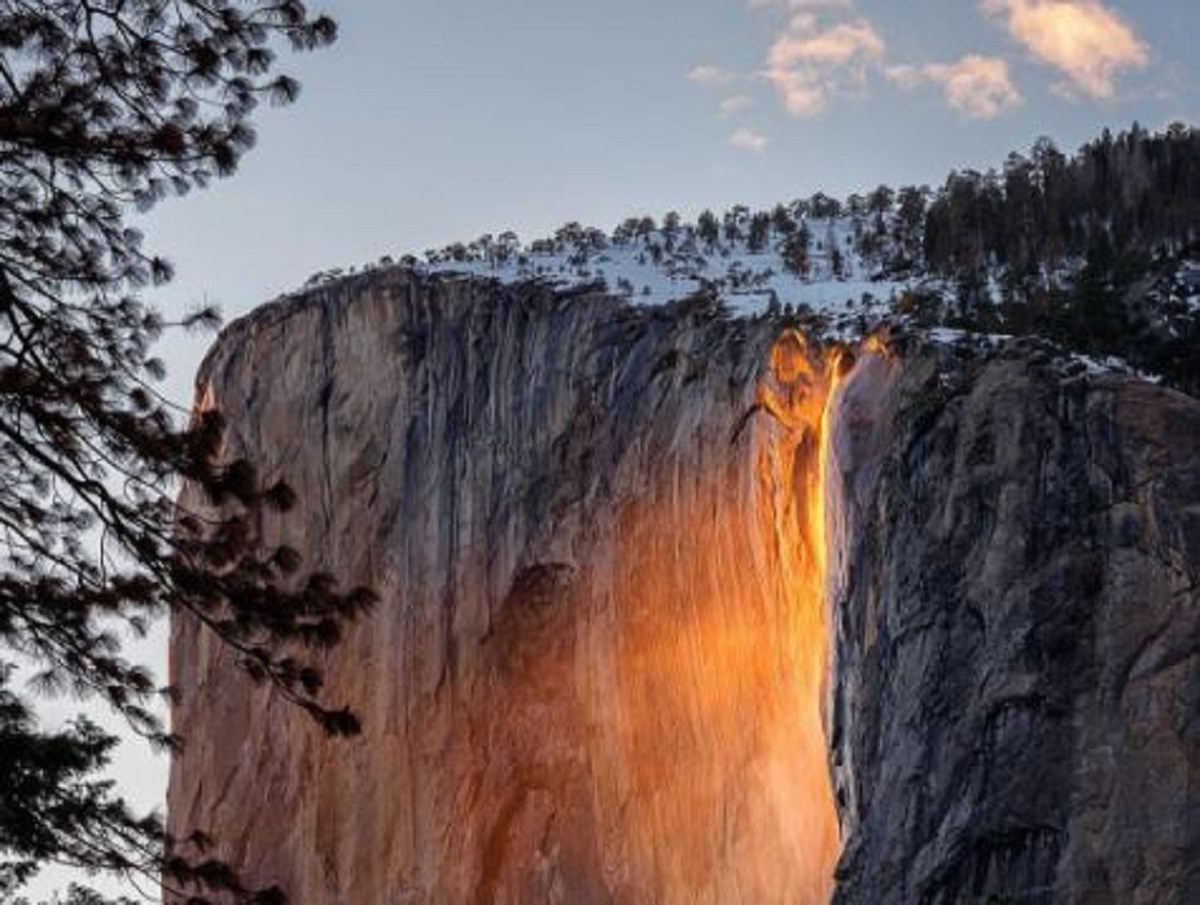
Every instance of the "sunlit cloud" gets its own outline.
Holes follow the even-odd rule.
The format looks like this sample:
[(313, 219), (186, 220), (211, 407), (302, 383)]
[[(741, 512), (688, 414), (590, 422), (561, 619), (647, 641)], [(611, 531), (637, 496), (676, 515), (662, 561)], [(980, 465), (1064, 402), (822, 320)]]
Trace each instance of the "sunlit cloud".
[[(779, 22), (761, 68), (755, 73), (735, 73), (713, 66), (697, 66), (688, 77), (700, 85), (729, 87), (718, 109), (721, 117), (731, 117), (754, 104), (754, 93), (748, 86), (756, 80), (774, 90), (787, 112), (799, 118), (823, 114), (841, 98), (865, 95), (872, 81), (882, 77), (908, 91), (927, 85), (940, 89), (948, 106), (966, 119), (994, 119), (1021, 106), (1025, 102), (1010, 70), (1010, 61), (1000, 56), (969, 53), (951, 62), (919, 62), (890, 66), (887, 42), (872, 21), (858, 12), (855, 0), (745, 0), (748, 7), (776, 13)], [(1114, 78), (1126, 69), (1146, 65), (1148, 51), (1129, 26), (1100, 0), (978, 0), (986, 15), (1004, 23), (1012, 35), (1038, 59), (1057, 68), (1065, 77), (1053, 90), (1109, 98), (1114, 92)], [(729, 143), (748, 149), (761, 150), (748, 133)]]
[(827, 109), (831, 89), (814, 74), (807, 71), (778, 70), (764, 73), (765, 77), (774, 84), (780, 95), (788, 112), (799, 117), (808, 117), (817, 115)]
[(871, 23), (863, 18), (822, 28), (814, 14), (803, 12), (792, 16), (786, 29), (771, 46), (762, 76), (776, 88), (789, 112), (797, 116), (813, 116), (826, 109), (832, 97), (847, 90), (861, 89), (866, 82), (868, 65), (879, 65), (885, 56), (886, 45)]
[(922, 66), (907, 64), (900, 64), (886, 67), (885, 72), (888, 79), (902, 88), (909, 90), (917, 88), (928, 80)]
[(853, 4), (853, 0), (748, 0), (748, 4), (751, 9), (781, 8), (794, 10), (826, 8), (838, 8), (849, 9)]
[(1115, 91), (1114, 78), (1124, 70), (1145, 67), (1149, 58), (1147, 45), (1138, 38), (1129, 24), (1097, 0), (982, 0), (981, 6), (986, 15), (1004, 21), (1010, 34), (1041, 61), (1059, 70), (1067, 79), (1066, 87), (1071, 93), (1079, 92), (1101, 99), (1112, 97)]
[(690, 70), (687, 74), (687, 79), (697, 84), (709, 86), (718, 86), (727, 85), (738, 79), (736, 74), (722, 68), (710, 65), (699, 65)]
[(963, 57), (956, 62), (890, 66), (886, 70), (887, 77), (901, 87), (910, 90), (928, 82), (940, 85), (950, 106), (971, 119), (992, 119), (1020, 105), (1023, 99), (1011, 77), (1008, 64), (1004, 59), (972, 54)]
[(754, 100), (750, 97), (743, 94), (728, 97), (722, 100), (719, 106), (720, 112), (722, 116), (729, 116), (747, 109), (754, 105)]
[(780, 37), (772, 46), (768, 56), (768, 64), (772, 67), (788, 67), (798, 65), (846, 65), (857, 60), (882, 57), (886, 47), (872, 25), (865, 20), (839, 24), (822, 31), (811, 16), (806, 14), (794, 17), (787, 33)]
[(763, 134), (747, 128), (738, 128), (728, 139), (728, 146), (741, 150), (757, 153), (761, 153), (766, 147), (769, 139)]

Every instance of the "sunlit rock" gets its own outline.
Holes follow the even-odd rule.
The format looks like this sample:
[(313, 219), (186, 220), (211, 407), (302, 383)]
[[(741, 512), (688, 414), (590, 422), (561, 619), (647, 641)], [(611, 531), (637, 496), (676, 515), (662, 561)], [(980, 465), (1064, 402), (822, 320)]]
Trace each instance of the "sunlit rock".
[[(205, 367), (201, 382), (233, 424), (234, 452), (250, 452), (308, 492), (284, 525), (267, 525), (321, 567), (376, 586), (383, 603), (328, 660), (326, 693), (362, 716), (364, 736), (348, 743), (327, 742), (292, 708), (244, 682), (224, 652), (188, 622), (176, 622), (173, 676), (186, 692), (175, 718), (191, 742), (173, 768), (172, 827), (205, 826), (257, 881), (281, 884), (307, 902), (825, 902), (840, 847), (820, 711), (827, 647), (818, 475), (829, 370), (794, 332), (777, 346), (771, 325), (730, 322), (704, 301), (639, 312), (604, 296), (398, 276), (332, 287), (260, 312), (230, 329)], [(755, 402), (760, 390), (780, 394), (773, 413)]]
[(230, 454), (246, 452), (301, 491), (298, 510), (262, 528), (305, 553), (308, 563), (375, 586), (383, 603), (326, 662), (329, 701), (350, 704), (365, 724), (361, 739), (328, 742), (292, 707), (244, 681), (227, 652), (184, 619), (173, 625), (172, 674), (183, 695), (174, 716), (189, 745), (173, 765), (169, 824), (179, 834), (200, 826), (252, 881), (281, 884), (298, 903), (747, 903), (1057, 901), (1185, 902), (1194, 891), (1197, 692), (1200, 403), (1129, 379), (1067, 377), (1017, 344), (972, 356), (898, 335), (844, 349), (767, 319), (730, 320), (705, 299), (639, 310), (599, 293), (385, 272), (337, 282), (264, 308), (228, 329), (202, 371), (200, 391), (230, 418)]

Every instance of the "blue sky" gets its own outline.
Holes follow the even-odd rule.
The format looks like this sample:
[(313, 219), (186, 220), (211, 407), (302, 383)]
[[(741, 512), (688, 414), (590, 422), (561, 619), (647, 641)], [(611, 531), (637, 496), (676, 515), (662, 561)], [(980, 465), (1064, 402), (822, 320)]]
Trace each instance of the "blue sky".
[[(179, 279), (156, 297), (169, 311), (209, 299), (234, 316), (319, 271), (510, 229), (532, 239), (571, 219), (606, 227), (633, 213), (694, 212), (739, 203), (766, 205), (821, 190), (840, 195), (880, 183), (937, 183), (954, 166), (987, 167), (1046, 133), (1069, 150), (1104, 128), (1198, 119), (1200, 4), (1178, 0), (1142, 3), (1084, 0), (615, 0), (600, 4), (575, 0), (414, 0), (398, 3), (340, 1), (326, 7), (341, 23), (341, 39), (330, 49), (284, 61), (305, 85), (298, 104), (259, 116), (260, 142), (235, 177), (193, 197), (165, 202), (144, 224), (152, 245), (177, 263)], [(822, 96), (819, 107), (801, 108), (814, 85)]]
[[(171, 316), (199, 303), (216, 302), (233, 318), (328, 267), (353, 265), (512, 228), (528, 240), (571, 220), (609, 228), (631, 214), (720, 209), (735, 203), (765, 206), (822, 190), (838, 196), (879, 184), (939, 183), (953, 167), (986, 168), (1045, 134), (1069, 150), (1108, 127), (1118, 130), (1136, 120), (1153, 129), (1175, 119), (1198, 123), (1200, 6), (1195, 0), (802, 0), (410, 0), (404, 3), (337, 0), (324, 7), (341, 23), (341, 39), (328, 50), (283, 61), (305, 86), (298, 104), (259, 116), (260, 143), (233, 178), (187, 198), (168, 201), (140, 220), (150, 246), (177, 264), (178, 279), (150, 297)], [(169, 367), (168, 394), (184, 404), (208, 338), (171, 334), (160, 347)], [(122, 756), (117, 773), (147, 806), (160, 800), (167, 764), (133, 745)], [(166, 643), (159, 633), (139, 650), (162, 670)]]

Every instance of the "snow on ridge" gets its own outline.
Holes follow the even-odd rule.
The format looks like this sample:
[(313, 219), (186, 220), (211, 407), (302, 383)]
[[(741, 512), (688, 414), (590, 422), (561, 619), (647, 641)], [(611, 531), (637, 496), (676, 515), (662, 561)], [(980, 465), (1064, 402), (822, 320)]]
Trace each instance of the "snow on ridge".
[(656, 229), (641, 236), (609, 239), (603, 243), (541, 242), (524, 249), (501, 251), (477, 246), (472, 250), (459, 248), (427, 255), (426, 261), (410, 262), (418, 272), (468, 275), (511, 283), (539, 278), (568, 289), (600, 282), (611, 292), (639, 305), (656, 306), (679, 300), (710, 286), (735, 316), (753, 316), (767, 311), (772, 304), (806, 307), (817, 313), (831, 315), (883, 309), (909, 282), (883, 278), (855, 249), (848, 217), (808, 224), (811, 236), (806, 273), (803, 277), (785, 260), (783, 237), (772, 231), (761, 249), (752, 250), (744, 239), (723, 240), (713, 243), (700, 242), (693, 227), (682, 227), (673, 236)]
[[(495, 280), (507, 285), (537, 280), (565, 291), (600, 285), (610, 294), (640, 306), (661, 306), (704, 291), (713, 293), (734, 317), (795, 313), (832, 339), (854, 340), (886, 323), (909, 326), (942, 346), (965, 341), (994, 350), (1008, 338), (967, 327), (975, 304), (995, 306), (1005, 299), (1004, 267), (992, 262), (977, 287), (965, 289), (951, 277), (930, 272), (922, 266), (923, 232), (887, 201), (853, 197), (844, 205), (821, 194), (811, 199), (756, 212), (737, 205), (718, 218), (707, 211), (691, 224), (670, 213), (658, 224), (649, 217), (627, 219), (611, 233), (570, 222), (550, 237), (523, 244), (512, 231), (393, 260), (389, 256), (363, 269), (323, 271), (308, 279), (306, 288), (396, 264), (415, 273)], [(1184, 260), (1145, 294), (1144, 312), (1174, 336), (1183, 317), (1200, 313), (1200, 260)], [(1044, 290), (1067, 288), (1086, 262), (1067, 260), (1040, 271)], [(1118, 371), (1151, 380), (1160, 379), (1112, 358), (1102, 361), (1080, 357), (1075, 366), (1089, 373)], [(968, 329), (949, 329), (948, 322)]]
[[(1109, 375), (1128, 377), (1158, 385), (1164, 382), (1163, 376), (1137, 367), (1125, 359), (1116, 355), (1094, 356), (1057, 346), (1051, 343), (1043, 347), (1057, 362), (1067, 376), (1082, 376), (1095, 377)], [(921, 334), (924, 338), (935, 345), (952, 347), (964, 344), (979, 351), (993, 353), (1001, 350), (1008, 342), (1019, 341), (1024, 338), (1013, 334), (991, 333), (941, 326), (922, 329)]]
[[(779, 206), (766, 226), (767, 214), (738, 207), (726, 214), (723, 223), (683, 224), (677, 217), (658, 226), (649, 218), (631, 219), (611, 233), (570, 223), (550, 238), (523, 244), (510, 232), (399, 259), (383, 258), (379, 265), (400, 264), (418, 273), (456, 275), (495, 280), (508, 284), (539, 279), (565, 290), (602, 283), (608, 292), (638, 305), (659, 306), (690, 296), (704, 289), (713, 290), (734, 316), (752, 316), (787, 307), (829, 317), (876, 317), (887, 312), (900, 294), (918, 284), (915, 279), (884, 276), (897, 250), (891, 236), (891, 219), (863, 214), (809, 217), (796, 207)], [(306, 285), (319, 285), (348, 275), (340, 269), (315, 274)]]
[(1162, 383), (1164, 378), (1160, 375), (1135, 367), (1123, 358), (1113, 355), (1101, 357), (1090, 356), (1080, 353), (1073, 352), (1068, 354), (1071, 360), (1082, 365), (1089, 376), (1099, 376), (1109, 374), (1114, 374), (1131, 377), (1157, 385)]

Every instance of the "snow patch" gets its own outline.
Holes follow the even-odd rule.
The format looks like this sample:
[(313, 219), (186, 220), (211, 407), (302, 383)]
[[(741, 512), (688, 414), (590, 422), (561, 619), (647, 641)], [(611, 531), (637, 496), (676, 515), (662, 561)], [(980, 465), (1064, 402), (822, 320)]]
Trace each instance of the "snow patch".
[(566, 290), (601, 283), (607, 291), (638, 305), (659, 306), (710, 289), (736, 316), (749, 317), (765, 313), (774, 306), (787, 306), (821, 315), (884, 314), (898, 295), (915, 284), (915, 280), (885, 278), (879, 255), (869, 259), (858, 251), (863, 222), (846, 216), (796, 221), (810, 238), (804, 255), (796, 255), (794, 234), (770, 229), (752, 248), (746, 235), (702, 239), (692, 224), (669, 230), (656, 229), (633, 235), (588, 230), (526, 246), (491, 240), (426, 253), (423, 260), (409, 257), (403, 261), (419, 273), (457, 275), (497, 280), (506, 285), (538, 279)]

